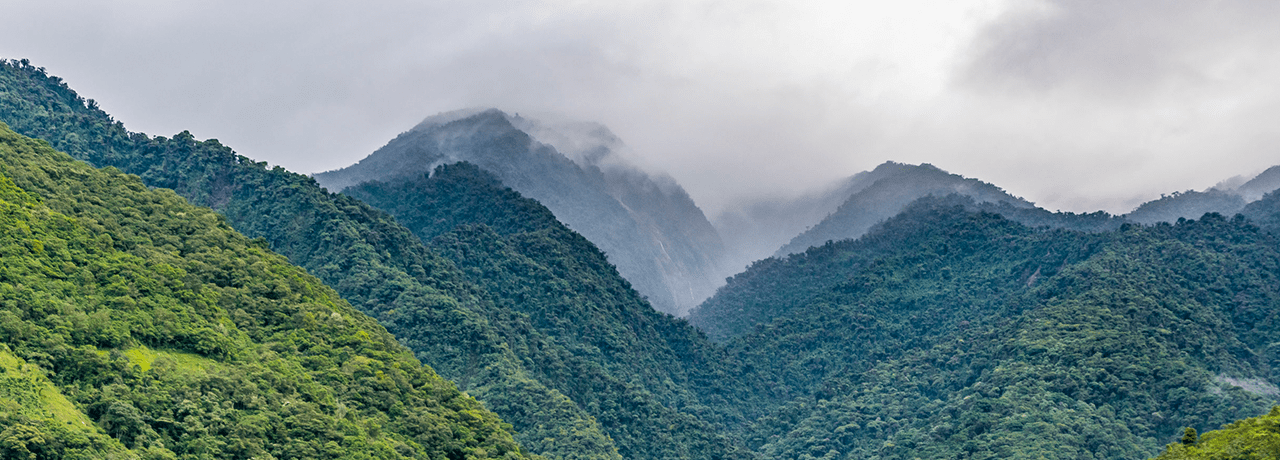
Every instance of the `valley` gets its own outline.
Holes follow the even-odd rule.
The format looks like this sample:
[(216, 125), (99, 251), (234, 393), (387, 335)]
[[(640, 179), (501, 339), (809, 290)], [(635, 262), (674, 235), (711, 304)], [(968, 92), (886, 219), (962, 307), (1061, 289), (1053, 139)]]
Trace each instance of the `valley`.
[(29, 458), (818, 459), (905, 458), (1201, 458), (1241, 449), (1240, 438), (1271, 450), (1276, 442), (1255, 433), (1272, 424), (1280, 393), (1280, 190), (1276, 167), (1208, 189), (1163, 196), (1123, 214), (1051, 212), (988, 183), (925, 164), (887, 163), (796, 197), (751, 203), (708, 217), (673, 177), (635, 167), (623, 142), (603, 125), (478, 108), (433, 115), (350, 166), (310, 177), (240, 155), (217, 140), (133, 132), (55, 76), (24, 61), (0, 64), (0, 203), (5, 263), (0, 276), (0, 450)]

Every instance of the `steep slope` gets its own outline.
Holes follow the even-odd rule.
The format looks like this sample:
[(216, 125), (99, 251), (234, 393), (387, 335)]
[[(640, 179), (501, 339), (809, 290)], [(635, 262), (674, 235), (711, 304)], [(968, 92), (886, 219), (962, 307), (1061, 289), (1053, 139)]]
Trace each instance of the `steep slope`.
[(382, 327), (338, 298), (337, 293), (258, 243), (236, 233), (214, 212), (190, 205), (170, 191), (149, 191), (138, 179), (110, 168), (100, 171), (52, 150), (46, 143), (21, 137), (0, 123), (0, 299), (0, 330), (4, 330), (0, 364), (5, 370), (0, 412), (4, 426), (0, 449), (11, 455), (33, 458), (176, 458), (526, 458), (496, 416), (421, 364)]
[(1272, 408), (1268, 414), (1238, 421), (1217, 430), (1198, 435), (1194, 429), (1187, 430), (1180, 441), (1168, 445), (1163, 453), (1154, 459), (1159, 460), (1205, 460), (1224, 459), (1259, 460), (1280, 458), (1280, 406)]
[[(856, 246), (845, 244), (826, 244), (810, 248), (803, 253), (757, 261), (745, 271), (735, 275), (712, 297), (691, 311), (687, 319), (714, 341), (722, 341), (751, 332), (755, 327), (787, 315), (795, 308), (812, 301), (814, 296), (840, 283), (887, 250), (898, 250), (896, 243), (888, 244), (888, 240), (880, 239)], [(1042, 227), (1092, 232), (1115, 230), (1124, 223), (1123, 219), (1101, 212), (1087, 214), (1055, 213), (1039, 208), (1014, 205), (1007, 202), (978, 202), (969, 196), (948, 195), (943, 197), (928, 197), (920, 199), (935, 206), (955, 206), (974, 212), (994, 213), (1032, 228)]]
[(1174, 223), (1180, 218), (1195, 218), (1206, 213), (1213, 212), (1225, 215), (1233, 215), (1241, 210), (1246, 203), (1243, 197), (1231, 191), (1225, 191), (1212, 189), (1202, 192), (1192, 191), (1176, 192), (1142, 204), (1137, 208), (1124, 216), (1128, 220), (1148, 225), (1160, 222)]
[(1258, 175), (1233, 190), (1242, 196), (1246, 202), (1252, 202), (1257, 200), (1268, 193), (1280, 189), (1280, 166), (1272, 166)]
[[(377, 318), (424, 362), (481, 400), (515, 427), (516, 439), (531, 451), (553, 458), (620, 458), (620, 450), (630, 458), (733, 458), (737, 451), (717, 429), (749, 416), (727, 410), (736, 381), (714, 364), (706, 366), (710, 381), (687, 378), (709, 408), (694, 406), (670, 408), (653, 406), (679, 400), (694, 389), (668, 389), (667, 377), (641, 366), (620, 376), (596, 368), (617, 369), (617, 363), (597, 362), (590, 340), (571, 336), (577, 328), (542, 330), (537, 317), (517, 310), (525, 301), (510, 298), (511, 290), (489, 292), (472, 269), (460, 270), (456, 264), (423, 245), (415, 235), (388, 216), (351, 197), (326, 193), (311, 179), (241, 157), (215, 141), (197, 142), (186, 132), (171, 139), (132, 134), (84, 101), (58, 80), (28, 66), (0, 66), (0, 85), (14, 89), (0, 93), (0, 119), (17, 119), (27, 131), (36, 132), (74, 150), (78, 156), (139, 173), (147, 184), (172, 188), (194, 201), (213, 204), (236, 229), (265, 239), (268, 244), (331, 285), (352, 304)], [(514, 207), (494, 206), (499, 202), (468, 181), (456, 181), (450, 200), (440, 201), (438, 233), (480, 220), (501, 228), (537, 214), (547, 223), (546, 210), (528, 200), (503, 201)], [(665, 346), (691, 356), (708, 352), (709, 345), (688, 326), (668, 316), (646, 310), (638, 319), (624, 316), (625, 324), (606, 321), (607, 315), (574, 326), (639, 338), (641, 346)], [(475, 237), (447, 248), (483, 255), (495, 264), (530, 268), (534, 272), (555, 266), (536, 251), (493, 249), (491, 238), (476, 230)], [(670, 425), (626, 439), (611, 439), (602, 423), (626, 433), (628, 424), (662, 420), (701, 428), (673, 435)], [(627, 398), (602, 393), (600, 407), (583, 407), (556, 388), (597, 388), (625, 392)], [(598, 267), (587, 272), (603, 278), (610, 272), (593, 248), (584, 260)], [(551, 291), (576, 298), (596, 295), (571, 283)], [(548, 246), (578, 252), (586, 241), (548, 242)], [(627, 299), (619, 308), (636, 309), (634, 291), (610, 294)], [(616, 291), (626, 284), (614, 274), (599, 283)], [(636, 415), (634, 419), (593, 417), (592, 413)], [(655, 335), (667, 338), (668, 345), (648, 343)], [(576, 308), (577, 302), (562, 302), (555, 305)], [(563, 345), (586, 342), (574, 349)], [(503, 222), (499, 216), (519, 216)], [(661, 385), (649, 385), (659, 376)]]
[(769, 257), (792, 239), (806, 231), (830, 215), (854, 194), (863, 190), (882, 178), (903, 173), (914, 166), (891, 162), (887, 162), (870, 171), (864, 171), (829, 185), (822, 189), (791, 198), (773, 198), (752, 202), (720, 212), (712, 221), (726, 245), (726, 267), (734, 269), (727, 276), (735, 274), (746, 264)]
[[(600, 421), (626, 458), (709, 458), (714, 451), (733, 452), (726, 439), (716, 431), (744, 424), (742, 394), (751, 392), (727, 368), (723, 351), (711, 346), (693, 327), (649, 307), (588, 240), (562, 225), (548, 209), (502, 185), (493, 176), (469, 163), (438, 166), (433, 175), (360, 184), (343, 192), (389, 212), (499, 298), (498, 307), (508, 312), (505, 318), (493, 320), (520, 355), (533, 362), (529, 369), (545, 384), (564, 393)], [(476, 393), (489, 402), (496, 399)]]
[(1142, 204), (1124, 216), (1128, 220), (1145, 224), (1153, 224), (1159, 222), (1175, 222), (1180, 218), (1192, 219), (1211, 212), (1229, 216), (1242, 211), (1247, 204), (1260, 199), (1268, 193), (1280, 188), (1280, 166), (1275, 166), (1238, 185), (1232, 185), (1231, 182), (1244, 180), (1238, 177), (1201, 192), (1191, 190), (1164, 195), (1160, 198)]
[(369, 180), (382, 180), (426, 174), (439, 164), (468, 161), (494, 174), (505, 184), (548, 207), (564, 223), (588, 238), (608, 254), (610, 261), (659, 310), (679, 315), (711, 294), (719, 282), (722, 247), (718, 234), (681, 187), (668, 177), (649, 175), (628, 164), (617, 152), (621, 142), (600, 125), (593, 130), (546, 123), (489, 109), (452, 112), (431, 117), (353, 166), (314, 175), (321, 185), (335, 191)]
[(780, 256), (803, 252), (810, 247), (822, 245), (825, 241), (836, 241), (859, 237), (874, 225), (895, 215), (911, 202), (928, 195), (942, 196), (957, 194), (970, 197), (979, 202), (1005, 202), (1014, 207), (1031, 208), (1032, 204), (1006, 193), (994, 185), (948, 173), (929, 164), (914, 166), (889, 162), (877, 168), (880, 173), (873, 172), (874, 182), (852, 195), (828, 216), (816, 225), (795, 237), (774, 254)]
[(1280, 234), (1280, 190), (1276, 190), (1251, 203), (1241, 210), (1242, 214), (1268, 231), (1275, 234)]
[(168, 139), (129, 132), (90, 102), (81, 98), (61, 80), (25, 63), (10, 61), (0, 67), (0, 121), (12, 122), (16, 131), (41, 137), (79, 158), (139, 175), (148, 186), (170, 188), (194, 203), (212, 206), (236, 229), (252, 237), (262, 237), (274, 249), (336, 289), (345, 300), (380, 321), (422, 361), (469, 391), (468, 382), (484, 381), (520, 403), (521, 415), (515, 419), (518, 440), (536, 453), (555, 458), (618, 458), (616, 447), (596, 421), (560, 393), (526, 376), (521, 358), (514, 353), (485, 316), (493, 307), (488, 294), (470, 282), (448, 261), (424, 247), (418, 239), (388, 216), (354, 199), (325, 192), (312, 179), (239, 156), (215, 140), (199, 142), (185, 132)]
[[(738, 361), (768, 368), (763, 373), (779, 376), (778, 386), (801, 396), (755, 423), (747, 435), (748, 444), (767, 458), (1038, 458), (1147, 458), (1184, 426), (1206, 428), (1264, 412), (1280, 396), (1280, 352), (1270, 345), (1277, 331), (1276, 305), (1280, 305), (1280, 244), (1244, 220), (1210, 214), (1199, 220), (1149, 227), (1130, 225), (1103, 232), (1034, 229), (991, 213), (969, 211), (936, 199), (921, 200), (859, 240), (846, 240), (810, 250), (803, 263), (766, 262), (740, 276), (754, 283), (731, 284), (724, 289), (753, 289), (794, 305), (790, 312), (727, 342)], [(839, 280), (820, 291), (750, 273), (778, 265)]]

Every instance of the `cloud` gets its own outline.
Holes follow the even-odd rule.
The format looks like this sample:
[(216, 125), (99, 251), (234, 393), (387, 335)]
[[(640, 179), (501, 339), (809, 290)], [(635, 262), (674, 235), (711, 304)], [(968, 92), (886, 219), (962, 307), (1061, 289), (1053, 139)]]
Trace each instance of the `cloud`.
[(1268, 2), (1178, 0), (1158, 3), (1129, 1), (1057, 1), (1020, 4), (981, 30), (955, 71), (951, 88), (934, 106), (957, 123), (933, 120), (928, 128), (938, 139), (956, 147), (944, 164), (980, 170), (981, 176), (1050, 207), (1080, 211), (1100, 208), (1123, 213), (1160, 193), (1205, 188), (1236, 174), (1256, 173), (1280, 159), (1275, 146), (1280, 139), (1268, 120), (1280, 119), (1280, 96), (1273, 82), (1280, 78), (1280, 51), (1271, 44), (1280, 40), (1280, 29), (1274, 28), (1280, 5)]
[(636, 152), (643, 167), (668, 171), (711, 214), (753, 197), (797, 193), (891, 160), (925, 162), (1000, 185), (1014, 193), (1057, 209), (1119, 211), (1162, 192), (1198, 188), (1275, 163), (1275, 135), (1266, 121), (1277, 119), (1277, 7), (1261, 2), (1175, 0), (1167, 2), (1032, 2), (1005, 0), (866, 2), (828, 1), (712, 0), (344, 2), (329, 1), (89, 2), (16, 0), (6, 6), (7, 26), (0, 30), (0, 55), (43, 65), (133, 129), (166, 136), (187, 128), (200, 138), (216, 137), (242, 154), (307, 173), (350, 165), (430, 114), (468, 107), (493, 105), (509, 112), (549, 112), (604, 123)]

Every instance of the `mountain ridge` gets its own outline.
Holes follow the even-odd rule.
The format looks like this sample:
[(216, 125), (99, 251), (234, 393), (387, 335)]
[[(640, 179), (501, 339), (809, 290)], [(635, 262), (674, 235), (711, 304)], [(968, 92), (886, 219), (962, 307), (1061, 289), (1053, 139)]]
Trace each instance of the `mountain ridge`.
[(723, 246), (718, 234), (684, 190), (669, 177), (643, 172), (612, 151), (620, 141), (600, 125), (592, 136), (576, 136), (585, 146), (577, 146), (572, 158), (516, 126), (538, 132), (559, 132), (568, 138), (576, 135), (528, 118), (509, 115), (497, 109), (471, 109), (440, 114), (427, 119), (352, 166), (313, 175), (322, 185), (335, 191), (369, 180), (382, 180), (428, 173), (441, 164), (467, 160), (496, 175), (504, 184), (546, 205), (560, 220), (601, 247), (623, 275), (661, 311), (681, 315), (718, 287)]

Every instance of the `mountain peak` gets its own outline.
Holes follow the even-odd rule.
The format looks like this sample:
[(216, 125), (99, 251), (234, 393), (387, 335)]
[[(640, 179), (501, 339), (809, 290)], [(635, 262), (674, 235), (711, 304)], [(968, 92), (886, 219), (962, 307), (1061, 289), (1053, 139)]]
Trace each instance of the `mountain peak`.
[(971, 197), (977, 202), (1003, 202), (1018, 208), (1030, 208), (1034, 205), (1021, 198), (1013, 196), (996, 186), (979, 180), (951, 173), (928, 163), (913, 165), (889, 161), (868, 172), (860, 173), (850, 178), (849, 195), (831, 214), (810, 229), (797, 236), (774, 254), (778, 256), (801, 252), (812, 246), (820, 245), (829, 240), (841, 240), (859, 237), (875, 224), (895, 215), (911, 202), (929, 195), (943, 196), (953, 194)]

